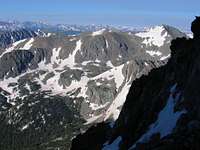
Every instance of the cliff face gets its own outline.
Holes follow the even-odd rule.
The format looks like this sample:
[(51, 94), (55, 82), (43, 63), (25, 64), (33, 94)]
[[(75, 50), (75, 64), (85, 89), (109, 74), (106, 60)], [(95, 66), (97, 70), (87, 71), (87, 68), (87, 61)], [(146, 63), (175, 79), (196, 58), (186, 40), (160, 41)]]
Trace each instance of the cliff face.
[[(194, 33), (194, 39), (178, 38), (172, 41), (171, 46), (172, 56), (166, 65), (157, 69), (153, 69), (148, 75), (144, 75), (133, 82), (119, 117), (112, 127), (111, 124), (105, 132), (104, 136), (98, 137), (95, 142), (94, 138), (95, 132), (91, 134), (91, 130), (89, 130), (84, 134), (79, 136), (73, 140), (72, 149), (90, 150), (91, 149), (102, 149), (106, 150), (111, 149), (119, 149), (123, 150), (132, 149), (164, 150), (173, 149), (189, 149), (196, 150), (200, 149), (200, 86), (199, 88), (200, 82), (200, 40), (198, 30), (196, 26), (200, 21), (198, 16), (192, 25), (192, 30)], [(104, 125), (97, 125), (95, 130), (98, 132), (109, 125), (105, 123)], [(91, 143), (85, 139), (93, 139), (94, 142)]]

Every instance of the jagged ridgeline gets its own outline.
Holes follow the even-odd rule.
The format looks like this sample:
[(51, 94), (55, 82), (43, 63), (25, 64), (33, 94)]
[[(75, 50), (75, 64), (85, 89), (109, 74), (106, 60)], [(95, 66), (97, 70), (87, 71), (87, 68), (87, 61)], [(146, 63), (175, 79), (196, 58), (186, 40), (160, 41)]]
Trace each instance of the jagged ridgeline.
[[(146, 76), (153, 68), (157, 68), (166, 64), (171, 55), (170, 45), (172, 40), (178, 37), (183, 37), (190, 38), (187, 35), (172, 27), (165, 25), (161, 26), (157, 26), (141, 32), (124, 32), (108, 28), (103, 29), (93, 32), (84, 32), (79, 35), (51, 34), (44, 34), (43, 30), (40, 33), (26, 29), (22, 31), (16, 30), (11, 31), (7, 30), (2, 34), (0, 53), (0, 149), (5, 150), (41, 150), (45, 149), (52, 150), (56, 149), (65, 150), (70, 149), (72, 139), (79, 134), (84, 132), (91, 126), (99, 122), (112, 122), (117, 119), (133, 81), (145, 74)], [(155, 85), (163, 82), (155, 83), (153, 87), (149, 86), (148, 89), (153, 90)], [(107, 131), (107, 127), (102, 126), (102, 131)], [(165, 104), (163, 99), (161, 106)], [(99, 132), (100, 135), (105, 132)], [(162, 108), (158, 107), (158, 110)]]
[(148, 75), (144, 75), (133, 82), (126, 99), (125, 103), (117, 120), (113, 123), (101, 123), (92, 127), (83, 134), (78, 135), (73, 141), (72, 148), (74, 150), (92, 150), (96, 149), (111, 150), (167, 150), (171, 149), (176, 150), (200, 150), (200, 91), (200, 78), (199, 80), (200, 72), (200, 33), (200, 19), (198, 16), (192, 24), (191, 28), (195, 37), (191, 39), (183, 38), (177, 38), (171, 42), (171, 53), (172, 55), (167, 64), (158, 68), (151, 70)]

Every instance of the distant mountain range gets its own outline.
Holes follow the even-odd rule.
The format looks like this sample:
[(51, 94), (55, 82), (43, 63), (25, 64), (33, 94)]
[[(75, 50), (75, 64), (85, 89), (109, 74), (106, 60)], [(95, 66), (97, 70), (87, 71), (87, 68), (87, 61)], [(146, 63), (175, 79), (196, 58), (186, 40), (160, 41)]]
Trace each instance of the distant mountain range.
[(42, 22), (17, 22), (19, 21), (8, 22), (0, 21), (0, 31), (6, 31), (4, 30), (11, 31), (15, 30), (26, 29), (36, 31), (41, 30), (45, 32), (59, 32), (64, 33), (70, 35), (74, 34), (78, 34), (82, 32), (93, 32), (98, 30), (105, 29), (103, 28), (114, 30), (114, 29), (126, 32), (133, 32), (137, 31), (137, 29), (132, 27), (124, 26), (118, 26), (100, 25), (79, 25), (73, 24), (75, 25), (65, 24), (57, 24), (55, 25), (49, 24)]

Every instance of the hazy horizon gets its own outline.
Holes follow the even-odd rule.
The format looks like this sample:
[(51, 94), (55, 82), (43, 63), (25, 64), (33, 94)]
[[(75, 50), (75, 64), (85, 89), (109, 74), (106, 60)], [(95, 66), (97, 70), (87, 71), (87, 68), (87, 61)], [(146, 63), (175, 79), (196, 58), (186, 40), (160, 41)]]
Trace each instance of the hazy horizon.
[(5, 21), (12, 20), (16, 20), (21, 22), (28, 21), (40, 21), (45, 22), (49, 24), (67, 24), (90, 25), (90, 24), (101, 25), (126, 26), (138, 28), (139, 27), (147, 27), (157, 25), (165, 24), (177, 27), (183, 30), (190, 30), (190, 23), (196, 15), (200, 15), (198, 7), (200, 3), (200, 1), (195, 0), (189, 1), (184, 0), (180, 0), (172, 1), (174, 0), (162, 1), (156, 0), (153, 2), (142, 0), (136, 2), (129, 0), (118, 0), (120, 1), (112, 0), (84, 0), (86, 1), (76, 0), (71, 1), (61, 0), (56, 1), (50, 0), (42, 0), (44, 1), (34, 0), (27, 1), (25, 0), (16, 1), (6, 0), (3, 5), (0, 5), (0, 20)]

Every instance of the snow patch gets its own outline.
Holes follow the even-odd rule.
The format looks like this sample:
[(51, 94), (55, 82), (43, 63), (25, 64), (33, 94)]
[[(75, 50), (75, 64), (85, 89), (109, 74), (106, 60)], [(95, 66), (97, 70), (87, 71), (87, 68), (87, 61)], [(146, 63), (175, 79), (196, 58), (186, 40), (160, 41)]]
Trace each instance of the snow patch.
[(123, 63), (122, 65), (115, 67), (97, 76), (92, 78), (94, 80), (101, 79), (106, 78), (104, 79), (110, 80), (114, 79), (116, 84), (116, 89), (118, 90), (119, 88), (122, 84), (124, 80), (124, 76), (122, 72), (124, 65)]
[(60, 50), (63, 48), (59, 47), (58, 49), (56, 48), (55, 47), (52, 51), (51, 63), (55, 63), (58, 64), (62, 61), (59, 59)]
[(101, 29), (101, 30), (93, 32), (92, 35), (93, 36), (102, 35), (105, 31), (107, 29)]
[(21, 48), (19, 49), (28, 50), (32, 47), (34, 40), (34, 38), (32, 38)]
[(145, 67), (146, 66), (148, 66), (150, 65), (146, 62), (144, 62)]
[(104, 103), (106, 104), (100, 105), (94, 103), (90, 103), (90, 106), (89, 106), (91, 109), (96, 111), (97, 110), (101, 109), (105, 107), (110, 103), (108, 102)]
[(156, 27), (148, 29), (147, 31), (139, 33), (138, 33), (135, 34), (135, 35), (145, 39), (144, 40), (143, 42), (144, 44), (152, 46), (153, 45), (160, 47), (164, 44), (165, 41), (167, 36), (168, 36), (168, 34), (165, 30), (164, 26), (156, 26)]
[(113, 68), (114, 67), (111, 61), (110, 60), (106, 62), (106, 65), (109, 67)]
[(69, 55), (68, 58), (63, 61), (62, 64), (66, 65), (71, 68), (73, 68), (76, 63), (75, 62), (75, 56), (78, 51), (81, 50), (82, 41), (80, 40), (79, 39), (76, 43), (76, 46), (73, 52), (71, 52), (73, 53)]
[(163, 54), (159, 51), (148, 51), (147, 49), (146, 54), (147, 52), (150, 56), (154, 57), (155, 56), (161, 56)]
[(30, 93), (31, 91), (30, 85), (26, 83), (25, 86), (26, 90), (27, 89)]
[(85, 66), (90, 63), (92, 63), (92, 61), (85, 61), (81, 63), (83, 64), (81, 65)]
[(53, 33), (47, 33), (46, 37), (50, 37), (52, 34)]
[(21, 131), (25, 130), (26, 129), (32, 124), (35, 122), (33, 121), (32, 121), (28, 123), (23, 126), (22, 125)]

